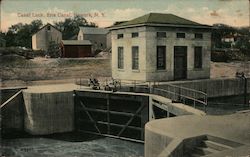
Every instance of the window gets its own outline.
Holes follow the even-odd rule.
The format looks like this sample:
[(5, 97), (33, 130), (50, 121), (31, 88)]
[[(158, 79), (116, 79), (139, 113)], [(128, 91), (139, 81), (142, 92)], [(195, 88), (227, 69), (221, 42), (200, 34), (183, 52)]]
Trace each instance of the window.
[(164, 70), (166, 67), (166, 46), (157, 46), (157, 70)]
[(133, 46), (132, 49), (132, 70), (138, 70), (139, 68), (139, 47), (137, 46)]
[(166, 38), (166, 32), (157, 32), (157, 37), (162, 38)]
[(117, 39), (119, 39), (123, 38), (123, 34), (118, 34), (117, 37)]
[(185, 33), (176, 33), (177, 38), (185, 38)]
[(133, 32), (132, 34), (132, 38), (135, 38), (139, 36), (139, 33), (137, 32)]
[(47, 30), (50, 31), (51, 29), (51, 27), (49, 26), (47, 26)]
[(203, 34), (201, 33), (195, 33), (195, 39), (203, 39)]
[(194, 50), (194, 68), (202, 68), (202, 47), (195, 47)]
[(124, 67), (124, 58), (123, 47), (118, 47), (118, 69), (123, 69)]

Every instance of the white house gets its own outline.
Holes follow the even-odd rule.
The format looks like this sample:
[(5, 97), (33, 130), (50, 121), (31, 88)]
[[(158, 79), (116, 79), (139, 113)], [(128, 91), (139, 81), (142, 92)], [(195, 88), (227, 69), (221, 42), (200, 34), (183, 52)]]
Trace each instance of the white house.
[(193, 79), (210, 78), (210, 64), (211, 42), (211, 27), (206, 25), (201, 24), (170, 14), (150, 13), (126, 22), (110, 27), (112, 44), (112, 77), (116, 79), (131, 80), (154, 81), (180, 80), (185, 79)]
[(52, 25), (48, 23), (37, 31), (37, 32), (32, 35), (32, 49), (35, 50), (43, 50), (47, 51), (51, 42), (55, 43), (53, 44), (57, 44), (61, 43), (62, 38), (62, 34), (57, 28)]

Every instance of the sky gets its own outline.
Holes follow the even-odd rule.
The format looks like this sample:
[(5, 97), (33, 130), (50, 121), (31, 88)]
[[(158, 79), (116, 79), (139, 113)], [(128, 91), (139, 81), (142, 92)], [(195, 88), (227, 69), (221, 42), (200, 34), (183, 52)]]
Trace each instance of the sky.
[(62, 21), (66, 18), (72, 17), (76, 14), (84, 17), (88, 21), (96, 23), (100, 27), (107, 27), (111, 25), (116, 21), (127, 21), (151, 12), (164, 13), (171, 13), (191, 20), (203, 24), (212, 25), (216, 23), (222, 23), (234, 26), (249, 26), (249, 0), (40, 0), (0, 0), (1, 16), (0, 22), (1, 20), (0, 29), (5, 32), (10, 26), (20, 22), (25, 23), (29, 23), (33, 20), (37, 19), (41, 19), (45, 25), (47, 23), (52, 23), (56, 21)]

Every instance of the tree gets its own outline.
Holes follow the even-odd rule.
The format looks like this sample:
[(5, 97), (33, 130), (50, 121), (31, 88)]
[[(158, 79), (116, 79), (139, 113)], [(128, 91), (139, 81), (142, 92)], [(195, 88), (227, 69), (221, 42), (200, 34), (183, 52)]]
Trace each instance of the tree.
[(94, 23), (90, 22), (91, 23), (87, 22), (87, 21), (84, 17), (80, 16), (75, 16), (72, 18), (67, 18), (62, 22), (63, 21), (55, 22), (54, 23), (55, 27), (57, 27), (62, 33), (63, 40), (64, 39), (69, 39), (78, 34), (79, 30), (79, 27), (82, 26), (96, 27), (98, 26)]
[(19, 46), (24, 47), (31, 48), (32, 37), (31, 37), (33, 33), (34, 33), (39, 30), (39, 28), (43, 25), (41, 20), (34, 20), (29, 24), (18, 23), (9, 27), (7, 32), (5, 35), (6, 42), (8, 47), (11, 46)]
[(236, 48), (240, 49), (241, 52), (248, 56), (250, 56), (250, 38), (248, 36), (244, 36), (242, 37), (238, 40), (237, 41), (235, 45), (235, 49)]
[[(212, 35), (213, 47), (216, 48), (227, 48), (228, 45), (222, 42), (221, 39), (227, 35), (232, 35), (236, 33), (236, 28), (234, 28), (230, 26), (223, 24), (214, 24), (213, 26)], [(224, 47), (225, 46), (227, 47)]]
[(48, 55), (53, 58), (61, 57), (59, 56), (61, 55), (60, 48), (60, 44), (56, 43), (54, 42), (56, 41), (50, 41), (49, 43), (49, 47), (47, 52), (47, 56)]

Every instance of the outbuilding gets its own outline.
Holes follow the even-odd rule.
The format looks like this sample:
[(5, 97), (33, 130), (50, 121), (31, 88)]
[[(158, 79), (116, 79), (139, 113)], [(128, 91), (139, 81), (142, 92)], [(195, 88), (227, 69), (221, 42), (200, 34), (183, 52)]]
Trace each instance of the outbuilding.
[(91, 50), (92, 43), (88, 40), (62, 40), (61, 49), (61, 57), (66, 58), (76, 58), (89, 57), (93, 56)]
[(43, 50), (48, 51), (50, 44), (60, 44), (62, 39), (62, 34), (57, 28), (52, 25), (48, 23), (38, 30), (37, 32), (32, 35), (32, 49), (35, 50)]
[(78, 40), (89, 40), (92, 44), (92, 52), (95, 53), (95, 54), (108, 48), (107, 46), (110, 45), (109, 39), (110, 40), (111, 40), (108, 35), (108, 30), (104, 28), (90, 27), (80, 27), (79, 30), (78, 36)]

